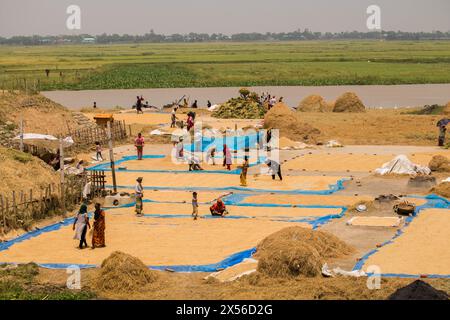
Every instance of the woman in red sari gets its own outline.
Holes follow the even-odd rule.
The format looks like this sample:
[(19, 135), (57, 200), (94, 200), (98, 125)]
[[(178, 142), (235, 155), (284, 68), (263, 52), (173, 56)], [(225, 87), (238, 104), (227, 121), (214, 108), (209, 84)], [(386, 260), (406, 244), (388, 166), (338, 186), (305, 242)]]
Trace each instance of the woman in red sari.
[(105, 214), (104, 210), (101, 209), (101, 205), (97, 202), (95, 205), (94, 219), (93, 230), (92, 245), (92, 249), (98, 248), (105, 247)]

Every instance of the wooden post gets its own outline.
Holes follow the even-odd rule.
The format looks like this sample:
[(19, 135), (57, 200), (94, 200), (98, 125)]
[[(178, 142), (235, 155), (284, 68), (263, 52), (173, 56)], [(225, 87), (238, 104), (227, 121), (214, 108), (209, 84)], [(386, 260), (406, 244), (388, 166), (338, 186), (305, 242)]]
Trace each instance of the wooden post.
[(113, 186), (113, 192), (116, 193), (117, 193), (117, 188), (115, 170), (115, 166), (113, 148), (113, 139), (111, 131), (111, 122), (109, 121), (107, 122), (108, 140), (109, 145), (110, 163), (112, 172)]
[(24, 150), (24, 145), (23, 141), (24, 135), (24, 128), (23, 119), (23, 115), (21, 115), (20, 124), (20, 151), (23, 152)]
[(3, 226), (2, 231), (3, 235), (7, 234), (6, 233), (6, 215), (4, 206), (3, 195), (0, 195), (0, 207), (2, 215)]
[(60, 147), (59, 145), (60, 153), (60, 175), (61, 195), (61, 207), (63, 216), (66, 216), (66, 212), (65, 195), (65, 191), (64, 184), (65, 186), (64, 167), (64, 153), (63, 140), (64, 139), (60, 138)]

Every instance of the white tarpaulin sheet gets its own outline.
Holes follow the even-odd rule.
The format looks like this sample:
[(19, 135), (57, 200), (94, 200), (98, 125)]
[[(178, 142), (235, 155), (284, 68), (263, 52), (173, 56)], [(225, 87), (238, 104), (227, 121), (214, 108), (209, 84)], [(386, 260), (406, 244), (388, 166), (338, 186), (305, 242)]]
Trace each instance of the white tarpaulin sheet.
[[(32, 133), (25, 133), (27, 134), (23, 134), (23, 140), (38, 140), (55, 141), (59, 141), (59, 139), (51, 135), (38, 134)], [(71, 137), (67, 137), (63, 139), (63, 144), (68, 145), (72, 145), (74, 142), (72, 138)], [(14, 138), (16, 140), (20, 140), (21, 138), (21, 136), (19, 135)]]
[(418, 165), (413, 163), (404, 155), (400, 155), (395, 158), (389, 162), (385, 163), (382, 167), (375, 170), (376, 174), (384, 175), (389, 174), (408, 174), (412, 175), (417, 174), (422, 174), (429, 175), (432, 171), (427, 167)]

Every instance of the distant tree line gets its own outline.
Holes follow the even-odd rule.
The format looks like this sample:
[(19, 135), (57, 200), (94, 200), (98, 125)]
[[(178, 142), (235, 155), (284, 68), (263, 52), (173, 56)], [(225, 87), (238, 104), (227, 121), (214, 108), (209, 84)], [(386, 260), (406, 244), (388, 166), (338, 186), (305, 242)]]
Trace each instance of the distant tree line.
[(313, 32), (308, 29), (302, 30), (301, 29), (292, 32), (270, 33), (238, 33), (230, 36), (219, 33), (210, 34), (204, 33), (172, 34), (170, 35), (157, 34), (152, 30), (144, 35), (114, 34), (103, 34), (95, 36), (87, 34), (75, 35), (45, 36), (15, 36), (8, 38), (0, 37), (0, 44), (5, 45), (45, 45), (67, 43), (91, 43), (93, 42), (101, 44), (120, 43), (162, 43), (195, 42), (234, 41), (238, 42), (251, 41), (284, 41), (319, 40), (368, 40), (373, 39), (396, 40), (450, 40), (450, 31), (446, 32), (437, 31), (429, 32), (378, 31), (376, 32), (358, 32), (358, 31), (334, 33), (328, 32)]

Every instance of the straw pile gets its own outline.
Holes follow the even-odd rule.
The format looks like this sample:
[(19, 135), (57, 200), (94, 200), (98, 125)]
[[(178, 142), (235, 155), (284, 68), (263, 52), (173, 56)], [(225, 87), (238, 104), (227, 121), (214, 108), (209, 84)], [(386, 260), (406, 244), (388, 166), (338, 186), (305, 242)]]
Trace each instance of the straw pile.
[(29, 154), (21, 152), (17, 150), (0, 147), (0, 176), (2, 180), (0, 184), (0, 194), (10, 195), (12, 191), (20, 192), (21, 191), (28, 192), (31, 188), (38, 195), (41, 189), (47, 187), (51, 183), (55, 184), (59, 183), (59, 175), (49, 166), (39, 159)]
[(256, 256), (258, 260), (258, 271), (271, 277), (290, 278), (296, 277), (301, 275), (309, 277), (314, 277), (320, 274), (322, 266), (326, 261), (326, 259), (336, 258), (352, 253), (353, 249), (335, 236), (326, 232), (312, 230), (299, 227), (288, 227), (269, 236), (258, 244)]
[(450, 102), (448, 102), (444, 107), (442, 113), (448, 115), (450, 114)]
[(450, 198), (450, 182), (443, 182), (438, 185), (434, 187), (430, 190), (430, 192), (447, 198)]
[(108, 258), (104, 260), (101, 266), (100, 274), (97, 280), (96, 287), (101, 291), (126, 292), (133, 292), (141, 290), (143, 287), (156, 281), (157, 277), (156, 272), (149, 269), (139, 259), (119, 251), (114, 251)]
[(333, 112), (350, 112), (354, 113), (361, 112), (365, 112), (365, 106), (356, 94), (352, 92), (346, 92), (337, 99), (334, 107)]
[(55, 135), (66, 134), (68, 129), (73, 130), (80, 128), (81, 126), (70, 111), (62, 105), (58, 104), (39, 94), (32, 95), (28, 95), (20, 93), (5, 93), (0, 95), (0, 125), (5, 122), (9, 121), (18, 126), (21, 119), (23, 119), (27, 133), (38, 133)]
[(285, 137), (295, 141), (302, 141), (314, 143), (320, 133), (319, 130), (304, 122), (302, 122), (299, 114), (291, 110), (288, 106), (283, 103), (278, 103), (268, 111), (264, 119), (264, 126), (266, 129), (270, 128), (279, 129), (280, 133), (280, 137)]
[(331, 106), (320, 96), (318, 95), (310, 95), (302, 100), (299, 104), (297, 108), (297, 111), (304, 112), (331, 112), (332, 110)]
[(246, 89), (241, 89), (240, 91), (241, 95), (236, 98), (232, 98), (223, 104), (217, 109), (212, 113), (212, 116), (218, 118), (231, 119), (229, 118), (240, 119), (261, 119), (265, 115), (266, 109), (263, 105), (259, 103), (259, 97), (257, 93), (251, 92)]
[(429, 166), (430, 170), (436, 172), (449, 172), (450, 170), (450, 161), (447, 157), (440, 155), (435, 155), (431, 160), (428, 166)]

